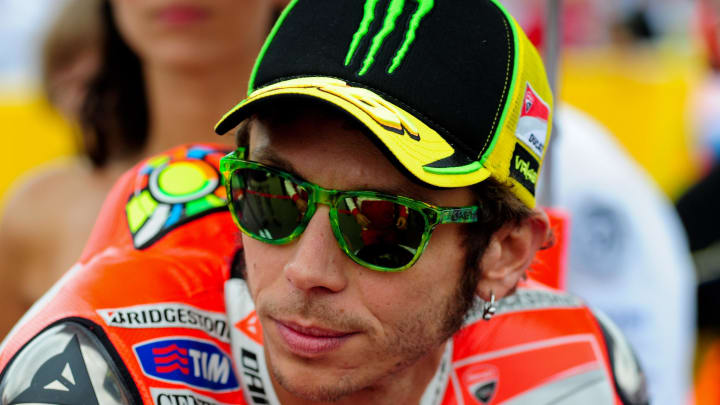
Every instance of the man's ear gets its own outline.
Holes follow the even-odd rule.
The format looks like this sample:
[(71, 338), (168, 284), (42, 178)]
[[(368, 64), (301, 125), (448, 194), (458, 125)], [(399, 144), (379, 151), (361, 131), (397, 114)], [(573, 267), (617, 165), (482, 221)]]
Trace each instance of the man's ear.
[(489, 300), (491, 292), (499, 299), (513, 293), (519, 281), (525, 274), (539, 249), (544, 246), (549, 237), (549, 219), (544, 211), (536, 209), (531, 216), (519, 224), (506, 224), (491, 236), (488, 246), (481, 260), (482, 277), (477, 286), (476, 294), (485, 300)]

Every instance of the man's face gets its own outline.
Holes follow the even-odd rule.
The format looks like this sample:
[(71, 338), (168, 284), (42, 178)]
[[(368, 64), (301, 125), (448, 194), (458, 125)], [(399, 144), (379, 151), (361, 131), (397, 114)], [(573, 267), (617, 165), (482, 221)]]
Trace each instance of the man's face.
[[(355, 263), (340, 249), (331, 229), (327, 206), (319, 207), (300, 239), (286, 245), (271, 245), (243, 236), (248, 282), (263, 329), (269, 365), (279, 389), (302, 398), (314, 400), (331, 400), (383, 388), (404, 377), (428, 379), (434, 374), (446, 340), (454, 333), (453, 326), (464, 314), (460, 304), (459, 287), (465, 256), (460, 224), (439, 225), (434, 231), (429, 244), (417, 263), (405, 272), (386, 273), (370, 270)], [(340, 120), (309, 114), (296, 122), (275, 127), (256, 120), (250, 130), (249, 158), (287, 171), (325, 188), (344, 190), (373, 190), (404, 195), (441, 206), (464, 206), (473, 204), (471, 193), (467, 189), (431, 190), (416, 185), (403, 176), (361, 132)]]

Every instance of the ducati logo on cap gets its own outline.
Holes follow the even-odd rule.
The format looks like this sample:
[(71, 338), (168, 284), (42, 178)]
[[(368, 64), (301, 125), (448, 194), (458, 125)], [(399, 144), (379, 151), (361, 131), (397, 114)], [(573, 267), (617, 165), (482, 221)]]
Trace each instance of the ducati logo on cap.
[(542, 158), (547, 137), (548, 124), (550, 112), (548, 105), (542, 100), (529, 83), (526, 86), (523, 105), (516, 129), (516, 137), (526, 145), (538, 158)]

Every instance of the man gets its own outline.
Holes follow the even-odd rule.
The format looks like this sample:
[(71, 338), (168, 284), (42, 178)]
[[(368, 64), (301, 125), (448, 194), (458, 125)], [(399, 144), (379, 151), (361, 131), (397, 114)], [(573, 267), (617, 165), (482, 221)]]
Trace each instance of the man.
[[(73, 386), (62, 365), (75, 346), (91, 345), (93, 333), (64, 326), (42, 330), (55, 322), (67, 322), (72, 311), (55, 314), (81, 294), (75, 317), (94, 323), (93, 332), (109, 334), (100, 356), (118, 369), (117, 385), (127, 386), (125, 398), (167, 405), (191, 398), (195, 403), (312, 404), (335, 402), (342, 404), (539, 403), (644, 403), (642, 380), (632, 355), (610, 325), (596, 319), (577, 299), (524, 280), (537, 251), (550, 242), (546, 214), (534, 208), (534, 192), (547, 141), (552, 99), (539, 57), (513, 19), (494, 1), (349, 2), (296, 0), (287, 7), (261, 53), (250, 81), (251, 95), (223, 118), (216, 128), (220, 134), (238, 126), (238, 150), (220, 160), (232, 216), (242, 231), (242, 251), (229, 250), (225, 215), (198, 216), (191, 209), (217, 185), (208, 180), (193, 186), (182, 183), (189, 164), (198, 165), (196, 147), (179, 154), (191, 160), (177, 162), (177, 151), (143, 164), (127, 177), (107, 205), (107, 217), (119, 216), (118, 232), (101, 225), (83, 262), (87, 266), (67, 278), (65, 298), (51, 297), (57, 308), (18, 327), (0, 354), (0, 394), (14, 403), (36, 401), (50, 390)], [(386, 234), (369, 244), (352, 200), (389, 205), (404, 218), (401, 225), (382, 227)], [(233, 255), (231, 275), (224, 288), (227, 335), (190, 319), (219, 317), (217, 285), (229, 277), (221, 258)], [(133, 285), (132, 298), (98, 297), (96, 284), (112, 275), (114, 291)], [(150, 287), (122, 280), (117, 267), (127, 269), (127, 279), (139, 272), (161, 284)], [(125, 218), (133, 236), (154, 229), (134, 250), (123, 226)], [(187, 204), (177, 210), (182, 221), (169, 221), (172, 202)], [(194, 199), (178, 199), (171, 191), (186, 190)], [(233, 368), (229, 369), (225, 350), (232, 350)], [(38, 335), (29, 345), (20, 337)], [(522, 130), (517, 131), (519, 117), (526, 117)], [(613, 377), (621, 369), (624, 379)]]
[[(239, 152), (225, 159), (223, 169), (234, 191), (231, 211), (244, 234), (245, 263), (244, 280), (225, 292), (233, 323), (233, 308), (254, 305), (263, 333), (263, 349), (256, 352), (265, 359), (278, 400), (283, 403), (338, 401), (345, 403), (418, 403), (439, 367), (449, 338), (457, 332), (477, 296), (489, 303), (514, 293), (538, 250), (548, 242), (548, 222), (542, 211), (534, 210), (534, 192), (547, 141), (552, 99), (539, 57), (513, 20), (495, 2), (420, 2), (403, 8), (402, 2), (313, 3), (300, 1), (292, 3), (268, 40), (250, 81), (251, 95), (223, 118), (216, 128), (220, 134), (242, 122), (238, 136)], [(373, 249), (354, 220), (355, 204), (347, 204), (348, 197), (365, 197), (409, 210), (405, 227), (384, 227), (383, 249)], [(311, 201), (306, 215), (299, 215), (288, 197), (274, 199), (274, 208), (262, 210), (268, 199), (260, 190), (281, 190), (288, 179), (306, 191)], [(283, 223), (268, 233), (257, 222), (281, 218)], [(420, 204), (449, 207), (434, 213)]]

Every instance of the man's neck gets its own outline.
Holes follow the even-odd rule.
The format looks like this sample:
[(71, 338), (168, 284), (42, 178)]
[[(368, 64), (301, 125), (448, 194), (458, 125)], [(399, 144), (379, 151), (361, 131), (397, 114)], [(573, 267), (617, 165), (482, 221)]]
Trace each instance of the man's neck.
[(147, 87), (149, 118), (149, 136), (144, 155), (153, 155), (176, 145), (191, 142), (203, 142), (222, 143), (232, 146), (234, 141), (232, 136), (220, 137), (214, 134), (213, 127), (222, 115), (239, 101), (246, 91), (247, 82), (244, 78), (249, 76), (250, 62), (236, 62), (204, 69), (171, 69), (155, 66), (148, 66), (145, 71)]
[(342, 405), (365, 404), (390, 405), (405, 404), (420, 404), (421, 398), (428, 401), (423, 403), (438, 403), (444, 392), (448, 377), (447, 373), (452, 352), (452, 345), (449, 341), (416, 361), (411, 365), (394, 372), (382, 378), (375, 384), (333, 402), (312, 401), (297, 397), (281, 386), (271, 372), (272, 385), (282, 405)]

